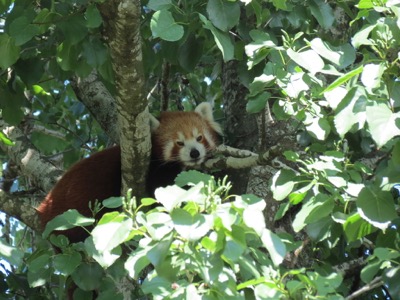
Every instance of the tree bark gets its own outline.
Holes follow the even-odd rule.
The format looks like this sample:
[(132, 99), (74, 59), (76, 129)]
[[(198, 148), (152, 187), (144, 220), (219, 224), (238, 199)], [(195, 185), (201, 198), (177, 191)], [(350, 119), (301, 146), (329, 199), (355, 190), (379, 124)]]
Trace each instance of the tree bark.
[(145, 195), (145, 185), (146, 173), (142, 170), (147, 170), (149, 161), (151, 140), (150, 133), (147, 103), (144, 91), (144, 76), (142, 62), (142, 55), (140, 29), (141, 11), (141, 5), (140, 1), (133, 1), (126, 0), (122, 1), (107, 1), (100, 8), (104, 20), (106, 40), (110, 48), (115, 76), (116, 98), (119, 132), (120, 136), (121, 156), (122, 182), (122, 194), (125, 195), (128, 188), (132, 188), (134, 194), (138, 199)]
[[(247, 114), (246, 109), (246, 97), (248, 90), (240, 83), (237, 70), (238, 66), (238, 62), (234, 61), (229, 61), (223, 65), (222, 77), (223, 97), (223, 101), (225, 117), (224, 129), (225, 143), (233, 147), (242, 149), (255, 150), (253, 146), (257, 144), (257, 125), (254, 115)], [(233, 187), (232, 192), (238, 194), (243, 194), (247, 187), (249, 173), (250, 169), (244, 169), (240, 170), (229, 170), (228, 172), (229, 180), (233, 182)]]
[(119, 135), (117, 123), (117, 112), (114, 98), (105, 86), (99, 79), (96, 71), (93, 71), (87, 78), (73, 78), (71, 81), (71, 85), (77, 97), (81, 101), (94, 117), (112, 142), (119, 144)]

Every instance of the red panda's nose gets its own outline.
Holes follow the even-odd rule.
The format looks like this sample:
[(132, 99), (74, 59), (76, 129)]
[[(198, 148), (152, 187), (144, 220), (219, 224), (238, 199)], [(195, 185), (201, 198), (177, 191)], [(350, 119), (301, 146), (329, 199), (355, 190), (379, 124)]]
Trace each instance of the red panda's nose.
[(196, 159), (200, 156), (200, 152), (196, 149), (191, 149), (190, 153), (190, 157), (194, 159)]

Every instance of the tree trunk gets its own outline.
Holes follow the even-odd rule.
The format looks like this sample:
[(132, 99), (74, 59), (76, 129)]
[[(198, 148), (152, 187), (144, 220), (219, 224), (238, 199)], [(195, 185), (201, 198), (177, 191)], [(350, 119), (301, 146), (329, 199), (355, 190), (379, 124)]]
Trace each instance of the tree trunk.
[[(236, 148), (254, 150), (254, 145), (256, 145), (258, 136), (256, 120), (254, 115), (247, 114), (246, 109), (246, 96), (248, 91), (246, 87), (241, 84), (238, 75), (238, 61), (229, 61), (223, 65), (222, 79), (223, 93), (223, 102), (225, 117), (224, 131), (225, 143), (226, 144)], [(232, 192), (236, 194), (242, 194), (246, 191), (250, 169), (243, 169), (239, 170), (227, 170), (229, 178), (233, 183), (233, 188)]]

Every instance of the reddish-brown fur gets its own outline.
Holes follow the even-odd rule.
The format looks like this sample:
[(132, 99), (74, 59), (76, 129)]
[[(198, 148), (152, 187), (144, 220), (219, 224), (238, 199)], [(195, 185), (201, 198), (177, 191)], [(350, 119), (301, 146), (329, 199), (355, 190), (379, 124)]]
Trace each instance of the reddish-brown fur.
[[(100, 201), (110, 197), (120, 195), (121, 185), (121, 178), (120, 148), (116, 146), (95, 154), (78, 162), (66, 172), (55, 186), (49, 193), (37, 209), (43, 227), (56, 216), (70, 209), (76, 209), (85, 216), (92, 216), (89, 206), (89, 202), (96, 200)], [(166, 112), (161, 114), (159, 123), (154, 119), (152, 139), (152, 155), (146, 187), (148, 195), (153, 196), (155, 188), (172, 184), (176, 176), (183, 169), (183, 164), (173, 156), (173, 149), (170, 155), (172, 160), (165, 160), (163, 156), (164, 146), (170, 141), (174, 142), (174, 150), (177, 146), (176, 141), (176, 132), (183, 131), (185, 136), (195, 127), (200, 131), (207, 130), (211, 139), (217, 144), (220, 131), (219, 126), (213, 122), (212, 117), (202, 116), (202, 112)], [(88, 235), (86, 231), (80, 228), (76, 228), (63, 232), (71, 242), (83, 241)], [(211, 147), (204, 137), (202, 142), (208, 151)], [(103, 211), (97, 218), (106, 212)]]

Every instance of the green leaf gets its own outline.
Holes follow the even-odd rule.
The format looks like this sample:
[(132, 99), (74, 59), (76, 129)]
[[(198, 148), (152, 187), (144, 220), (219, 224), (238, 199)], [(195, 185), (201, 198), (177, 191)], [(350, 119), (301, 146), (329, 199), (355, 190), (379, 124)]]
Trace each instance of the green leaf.
[(330, 91), (340, 86), (355, 76), (359, 74), (363, 71), (363, 66), (361, 66), (343, 75), (337, 79), (325, 89), (322, 93), (322, 94)]
[(287, 6), (286, 4), (287, 0), (272, 0), (273, 5), (278, 9), (285, 10), (287, 10)]
[(213, 25), (224, 32), (228, 31), (232, 28), (239, 23), (240, 13), (240, 7), (239, 2), (235, 1), (215, 0), (208, 0), (207, 7), (207, 11), (209, 18)]
[(226, 33), (221, 31), (213, 26), (211, 22), (204, 16), (200, 14), (199, 13), (200, 18), (204, 25), (202, 26), (206, 29), (210, 30), (218, 47), (222, 53), (224, 61), (228, 61), (233, 59), (234, 57), (234, 45), (231, 40), (229, 35)]
[(143, 291), (143, 293), (147, 294), (151, 294), (153, 298), (160, 299), (166, 299), (170, 297), (171, 282), (167, 280), (164, 278), (158, 276), (154, 277), (149, 277), (148, 275), (144, 281), (141, 287)]
[(318, 22), (323, 28), (327, 30), (331, 28), (335, 19), (333, 10), (327, 2), (316, 0), (312, 0), (308, 2), (309, 7), (310, 5), (311, 12)]
[(9, 29), (10, 36), (12, 36), (15, 40), (15, 45), (20, 46), (31, 40), (31, 39), (40, 32), (39, 28), (37, 25), (33, 25), (25, 16), (21, 16), (13, 21), (10, 25), (10, 31)]
[(51, 272), (49, 266), (50, 261), (50, 257), (51, 256), (46, 253), (36, 257), (28, 263), (28, 275), (27, 277), (30, 288), (41, 286), (45, 284), (49, 281), (51, 274)]
[(148, 248), (144, 249), (137, 250), (131, 253), (125, 263), (125, 268), (128, 272), (130, 277), (136, 280), (138, 279), (141, 274), (141, 271), (150, 264), (150, 261), (147, 256)]
[(170, 0), (149, 0), (148, 4), (147, 5), (148, 8), (155, 11), (166, 9), (169, 9), (172, 5), (172, 1)]
[(300, 211), (297, 213), (292, 225), (294, 230), (298, 232), (304, 228), (307, 225), (315, 222), (330, 215), (333, 211), (334, 205), (334, 200), (326, 195), (321, 193), (314, 197), (313, 197), (308, 201), (304, 203)]
[(381, 266), (382, 262), (378, 261), (373, 261), (375, 262), (369, 262), (361, 271), (360, 276), (363, 282), (368, 283), (370, 283), (378, 272), (380, 271)]
[(295, 73), (290, 75), (289, 79), (286, 86), (283, 86), (283, 88), (287, 94), (291, 97), (296, 98), (304, 91), (308, 91), (310, 89), (309, 85), (305, 82), (306, 76), (307, 78), (306, 73), (302, 72), (298, 72), (300, 73)]
[(294, 171), (286, 169), (281, 169), (281, 170), (277, 172), (274, 176), (272, 181), (271, 190), (272, 190), (274, 199), (278, 200), (279, 201), (283, 200), (291, 193), (296, 182), (292, 179), (296, 179), (296, 175)]
[(264, 90), (272, 84), (274, 83), (275, 77), (274, 75), (263, 74), (259, 76), (254, 78), (253, 82), (251, 83), (249, 88), (250, 92), (250, 96), (254, 96), (259, 94), (266, 91)]
[(184, 35), (184, 31), (183, 26), (177, 24), (174, 19), (170, 11), (165, 10), (161, 10), (154, 13), (151, 20), (150, 27), (154, 37), (159, 37), (164, 40), (174, 42), (172, 41), (177, 41), (181, 39)]
[(88, 30), (86, 26), (86, 21), (83, 14), (74, 14), (65, 19), (65, 21), (61, 22), (57, 25), (61, 30), (65, 37), (64, 44), (75, 45), (82, 41), (88, 34)]
[(318, 295), (325, 296), (329, 295), (328, 294), (336, 292), (343, 280), (343, 276), (337, 273), (332, 273), (326, 276), (322, 276), (320, 273), (316, 272), (307, 272), (307, 274), (309, 278), (315, 286), (318, 292)]
[(395, 267), (389, 268), (385, 270), (383, 276), (383, 280), (385, 283), (385, 287), (387, 287), (389, 295), (396, 295), (396, 296), (400, 295), (400, 286), (398, 283), (398, 278), (400, 278), (400, 267), (399, 266)]
[(163, 263), (165, 258), (169, 253), (169, 249), (171, 245), (172, 241), (171, 239), (166, 239), (168, 240), (163, 240), (155, 242), (153, 246), (148, 250), (147, 251), (146, 255), (149, 260), (153, 266), (157, 268), (157, 267)]
[(53, 258), (53, 260), (54, 268), (65, 276), (67, 276), (71, 275), (74, 270), (78, 267), (82, 260), (81, 255), (77, 252), (70, 252), (72, 253), (58, 254)]
[(281, 264), (286, 254), (286, 247), (282, 240), (279, 238), (280, 237), (268, 229), (265, 228), (262, 234), (261, 239), (265, 248), (267, 249), (275, 266), (277, 266)]
[(95, 38), (87, 40), (85, 40), (82, 45), (83, 47), (82, 55), (86, 60), (89, 65), (93, 67), (98, 67), (105, 63), (105, 62), (108, 57), (108, 52), (106, 47), (99, 39)]
[(121, 247), (118, 246), (114, 248), (110, 251), (107, 251), (99, 252), (96, 248), (93, 241), (93, 237), (89, 236), (85, 241), (84, 243), (85, 249), (88, 255), (94, 259), (101, 267), (105, 269), (109, 267), (113, 264), (114, 264), (117, 259), (121, 257), (122, 252)]
[(360, 217), (359, 213), (356, 213), (347, 218), (348, 219), (344, 222), (343, 226), (346, 238), (348, 242), (352, 242), (357, 240), (377, 230), (376, 229), (375, 227), (374, 227), (369, 223)]
[(192, 241), (196, 241), (205, 236), (211, 228), (213, 224), (213, 216), (210, 215), (196, 214), (193, 216), (188, 212), (179, 208), (177, 208), (172, 211), (171, 216), (174, 226), (175, 230), (185, 239)]
[(288, 49), (287, 52), (288, 56), (295, 62), (300, 66), (304, 68), (310, 72), (312, 74), (319, 72), (323, 69), (325, 65), (323, 61), (319, 55), (313, 50), (308, 50), (301, 52), (295, 52), (291, 49)]
[(185, 171), (180, 173), (176, 178), (175, 180), (175, 184), (181, 187), (187, 186), (187, 185), (191, 186), (196, 185), (200, 183), (204, 183), (206, 185), (208, 184), (210, 180), (214, 180), (212, 176), (208, 174), (202, 173), (196, 170), (188, 170), (190, 171)]
[(151, 198), (144, 198), (142, 199), (141, 200), (141, 205), (145, 206), (149, 206), (154, 204), (158, 202), (155, 199)]
[(103, 206), (107, 207), (108, 208), (114, 209), (122, 206), (123, 204), (123, 197), (111, 197), (102, 201)]
[(249, 100), (246, 105), (246, 111), (249, 113), (257, 113), (263, 110), (265, 107), (269, 98), (271, 97), (271, 94), (268, 92), (263, 92), (250, 99)]
[(358, 124), (357, 129), (363, 128), (366, 118), (366, 110), (367, 98), (363, 90), (356, 88), (352, 88), (341, 101), (338, 105), (335, 111), (336, 113), (334, 120), (335, 126), (338, 133), (343, 138), (346, 133), (350, 131), (355, 124)]
[(86, 26), (89, 28), (98, 28), (102, 23), (102, 19), (100, 13), (95, 4), (92, 4), (88, 6), (85, 13), (86, 21)]
[(265, 219), (263, 214), (261, 210), (255, 209), (250, 206), (244, 210), (243, 215), (243, 220), (247, 227), (252, 228), (260, 237), (263, 232), (266, 226)]
[(192, 201), (199, 204), (204, 206), (206, 197), (201, 191), (204, 186), (204, 182), (199, 182), (198, 184), (192, 187), (188, 190), (185, 190), (177, 186), (172, 186), (162, 187), (158, 188), (155, 192), (155, 196), (158, 202), (162, 204), (166, 209), (168, 211), (172, 211), (176, 207), (178, 207), (181, 203), (186, 202)]
[(400, 113), (393, 113), (386, 103), (382, 102), (375, 102), (366, 107), (366, 113), (368, 126), (373, 140), (374, 140), (379, 148), (385, 145), (389, 141), (396, 136), (400, 135)]
[(92, 225), (96, 221), (92, 218), (88, 218), (82, 215), (75, 209), (70, 209), (62, 214), (54, 218), (54, 219), (47, 223), (46, 227), (43, 233), (44, 238), (47, 238), (50, 233), (54, 230), (64, 230), (79, 226), (85, 226)]
[(42, 132), (33, 132), (31, 138), (32, 142), (38, 149), (44, 153), (52, 153), (55, 151), (63, 151), (69, 145), (67, 141), (63, 140), (56, 136), (48, 135), (46, 133)]
[(373, 255), (377, 257), (380, 261), (393, 260), (398, 259), (396, 258), (400, 257), (400, 252), (396, 250), (387, 248), (378, 248), (374, 249)]
[(379, 87), (382, 83), (382, 76), (384, 72), (386, 69), (385, 63), (375, 64), (370, 63), (372, 64), (368, 64), (364, 65), (363, 71), (361, 75), (361, 81), (364, 85), (365, 87), (370, 88), (370, 89)]
[(64, 42), (57, 47), (57, 62), (60, 66), (62, 70), (66, 71), (73, 70), (75, 69), (78, 63), (77, 64), (77, 59), (79, 54), (77, 48), (74, 46)]
[(0, 36), (0, 68), (4, 70), (11, 66), (13, 64), (19, 59), (20, 53), (20, 47), (16, 45), (15, 39), (14, 38), (9, 36), (5, 33), (1, 33)]
[(21, 265), (24, 254), (21, 250), (16, 247), (10, 245), (5, 241), (2, 239), (0, 239), (0, 256), (2, 260), (4, 260), (10, 264), (14, 267), (18, 267)]
[(349, 44), (345, 44), (338, 47), (333, 46), (327, 42), (323, 41), (319, 38), (316, 38), (311, 41), (311, 48), (324, 58), (335, 64), (339, 69), (343, 69), (347, 67), (352, 64), (355, 60), (355, 51), (353, 47)]
[(10, 9), (11, 4), (15, 1), (13, 0), (0, 0), (0, 15), (3, 15), (3, 13)]
[(84, 263), (78, 266), (75, 272), (71, 275), (73, 280), (77, 286), (81, 289), (85, 291), (89, 291), (94, 290), (99, 288), (102, 281), (103, 270), (97, 263), (91, 262), (89, 263)]
[(186, 71), (191, 72), (195, 69), (203, 55), (204, 39), (198, 38), (193, 34), (191, 34), (179, 48), (179, 53), (178, 57), (179, 63)]
[(161, 240), (173, 230), (173, 224), (170, 215), (165, 213), (157, 212), (152, 212), (147, 215), (147, 221), (144, 225), (152, 239), (157, 241)]
[(112, 219), (107, 221), (107, 223), (103, 222), (103, 218), (108, 218), (106, 213), (99, 222), (99, 224), (93, 230), (91, 234), (93, 238), (94, 245), (99, 252), (109, 251), (116, 247), (125, 241), (128, 237), (133, 226), (133, 222), (131, 218), (127, 218), (119, 214)]
[(228, 238), (226, 242), (225, 241), (225, 246), (222, 255), (225, 257), (223, 258), (228, 260), (228, 261), (232, 263), (236, 263), (243, 254), (246, 249), (246, 246), (234, 240)]
[(308, 133), (319, 140), (323, 141), (327, 138), (331, 130), (330, 125), (328, 120), (324, 118), (317, 118), (319, 117), (311, 119), (311, 123), (307, 124), (306, 127)]
[(13, 146), (15, 143), (10, 139), (2, 132), (0, 132), (0, 142), (7, 146)]
[(321, 218), (317, 221), (309, 224), (306, 227), (306, 232), (309, 237), (314, 241), (316, 242), (320, 242), (334, 235), (334, 229), (333, 225), (335, 225), (331, 217), (324, 217), (326, 218)]
[(368, 25), (364, 26), (361, 30), (356, 33), (352, 39), (352, 43), (355, 48), (359, 48), (362, 45), (372, 45), (373, 42), (368, 38), (370, 33), (375, 29), (376, 25), (377, 24), (371, 24), (373, 25)]
[(387, 229), (390, 224), (397, 216), (396, 210), (393, 199), (390, 192), (381, 190), (379, 187), (371, 186), (365, 186), (361, 191), (356, 201), (358, 212), (362, 218), (370, 223), (375, 226), (383, 230)]

